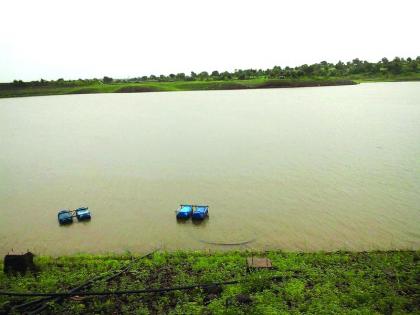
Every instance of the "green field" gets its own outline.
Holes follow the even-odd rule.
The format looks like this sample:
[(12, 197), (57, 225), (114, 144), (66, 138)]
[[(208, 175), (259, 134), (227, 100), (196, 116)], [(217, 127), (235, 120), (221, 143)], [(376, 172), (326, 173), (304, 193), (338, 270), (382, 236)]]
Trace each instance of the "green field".
[[(131, 262), (132, 267), (121, 276), (109, 282), (101, 280), (95, 283), (88, 291), (137, 290), (147, 288), (161, 288), (228, 281), (233, 279), (241, 281), (237, 284), (168, 292), (113, 296), (91, 296), (67, 299), (60, 303), (50, 303), (46, 312), (57, 314), (101, 314), (105, 313), (148, 314), (356, 314), (420, 314), (420, 282), (419, 251), (307, 253), (288, 253), (273, 251), (258, 253), (231, 251), (227, 252), (157, 252), (146, 258), (131, 255), (113, 256), (102, 256), (80, 255), (54, 258), (48, 257), (37, 257), (35, 261), (40, 270), (36, 274), (28, 273), (23, 276), (0, 276), (0, 290), (20, 292), (64, 292), (90, 278), (122, 268)], [(267, 257), (272, 259), (274, 270), (248, 271), (245, 258), (251, 255)], [(0, 296), (0, 313), (14, 313), (13, 307), (29, 300), (29, 298)]]

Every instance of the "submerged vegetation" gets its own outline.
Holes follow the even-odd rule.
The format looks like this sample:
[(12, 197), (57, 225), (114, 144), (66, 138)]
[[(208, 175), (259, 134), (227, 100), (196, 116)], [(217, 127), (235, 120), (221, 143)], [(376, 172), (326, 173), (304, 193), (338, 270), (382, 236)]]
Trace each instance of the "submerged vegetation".
[(215, 70), (210, 73), (205, 71), (198, 73), (192, 72), (188, 75), (181, 73), (165, 75), (154, 75), (123, 79), (116, 79), (106, 76), (101, 79), (91, 79), (67, 80), (61, 79), (49, 81), (45, 80), (26, 82), (17, 79), (11, 83), (0, 83), (0, 97), (32, 96), (41, 95), (75, 94), (98, 93), (114, 93), (172, 91), (203, 90), (219, 90), (242, 89), (295, 87), (355, 84), (361, 82), (392, 81), (403, 81), (420, 80), (420, 57), (406, 59), (397, 57), (390, 61), (386, 57), (378, 62), (369, 62), (356, 59), (348, 63), (339, 62), (335, 64), (324, 61), (310, 65), (305, 64), (297, 67), (284, 67), (276, 66), (271, 69), (250, 69), (220, 72)]
[[(110, 271), (121, 269), (131, 263), (131, 268), (120, 276), (108, 282), (100, 279), (88, 291), (137, 290), (147, 288), (161, 288), (228, 281), (234, 279), (241, 282), (228, 285), (177, 291), (128, 295), (92, 296), (69, 298), (60, 303), (49, 303), (48, 312), (63, 314), (123, 313), (136, 314), (290, 314), (308, 313), (317, 314), (399, 314), (420, 312), (419, 287), (420, 268), (418, 263), (420, 256), (419, 251), (400, 251), (357, 253), (346, 252), (326, 253), (287, 253), (276, 251), (254, 254), (270, 258), (274, 268), (270, 270), (252, 271), (247, 270), (246, 259), (252, 253), (231, 251), (220, 253), (196, 252), (157, 252), (145, 259), (130, 255), (116, 256), (97, 256), (83, 255), (54, 258), (48, 257), (37, 257), (35, 261), (39, 268), (38, 273), (19, 276), (0, 275), (0, 290), (20, 292), (64, 292), (88, 279)], [(14, 313), (14, 306), (27, 302), (29, 298), (0, 296), (0, 312)]]

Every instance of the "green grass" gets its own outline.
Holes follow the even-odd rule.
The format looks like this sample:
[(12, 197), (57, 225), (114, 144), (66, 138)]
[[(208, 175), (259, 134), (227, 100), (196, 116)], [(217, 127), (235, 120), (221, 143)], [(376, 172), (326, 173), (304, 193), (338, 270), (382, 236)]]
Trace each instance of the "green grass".
[[(239, 284), (225, 286), (220, 290), (195, 289), (188, 291), (175, 291), (160, 295), (156, 294), (132, 295), (116, 297), (88, 297), (81, 301), (71, 301), (67, 299), (64, 303), (50, 305), (49, 312), (60, 314), (88, 314), (111, 313), (144, 314), (349, 314), (397, 314), (420, 313), (420, 284), (419, 251), (400, 251), (357, 253), (347, 252), (325, 253), (286, 253), (278, 251), (272, 251), (258, 254), (272, 259), (275, 270), (247, 272), (246, 259), (252, 253), (232, 251), (223, 253), (193, 252), (157, 252), (151, 258), (137, 259), (131, 271), (112, 283), (98, 282), (91, 291), (155, 288), (240, 279), (244, 281)], [(58, 258), (44, 257), (36, 257), (36, 263), (40, 269), (39, 273), (20, 276), (0, 275), (0, 289), (19, 292), (38, 291), (38, 292), (65, 291), (71, 287), (99, 274), (125, 266), (133, 256), (102, 256), (78, 255)], [(9, 310), (11, 306), (24, 302), (21, 298), (12, 298), (0, 296), (0, 312)], [(270, 280), (274, 276), (281, 276), (275, 280)]]

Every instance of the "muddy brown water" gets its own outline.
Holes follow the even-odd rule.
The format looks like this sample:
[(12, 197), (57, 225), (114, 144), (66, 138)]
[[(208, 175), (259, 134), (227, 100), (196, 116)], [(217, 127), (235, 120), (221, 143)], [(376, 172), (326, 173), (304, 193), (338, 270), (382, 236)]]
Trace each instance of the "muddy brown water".
[[(0, 99), (0, 254), (29, 249), (35, 253), (57, 255), (84, 252), (143, 252), (159, 246), (167, 250), (240, 248), (298, 250), (308, 251), (325, 250), (420, 249), (420, 82), (404, 83), (380, 83), (351, 86), (287, 89), (79, 95)], [(177, 223), (174, 212), (180, 203), (201, 203), (210, 205), (210, 218), (201, 224)], [(90, 206), (93, 218), (90, 222), (63, 227), (58, 226), (56, 215), (59, 208), (75, 208), (82, 205)], [(224, 247), (208, 243), (234, 243), (254, 240), (242, 246)]]

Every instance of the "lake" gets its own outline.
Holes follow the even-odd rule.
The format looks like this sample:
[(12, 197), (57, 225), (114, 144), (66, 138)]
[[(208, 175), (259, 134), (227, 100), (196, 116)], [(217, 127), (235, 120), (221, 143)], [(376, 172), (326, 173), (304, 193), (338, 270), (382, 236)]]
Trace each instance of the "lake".
[[(85, 252), (99, 253), (132, 251), (143, 252), (158, 247), (168, 250), (185, 249), (278, 249), (298, 251), (337, 250), (420, 249), (420, 82), (402, 83), (372, 83), (353, 86), (283, 89), (76, 95), (0, 99), (0, 254), (28, 249), (38, 254), (58, 255)], [(201, 224), (180, 223), (175, 220), (175, 211), (181, 203), (209, 204), (210, 218)], [(57, 211), (62, 208), (75, 208), (86, 204), (92, 212), (92, 221), (63, 227), (57, 224)], [(221, 246), (208, 243), (237, 243), (253, 241), (239, 246)]]

